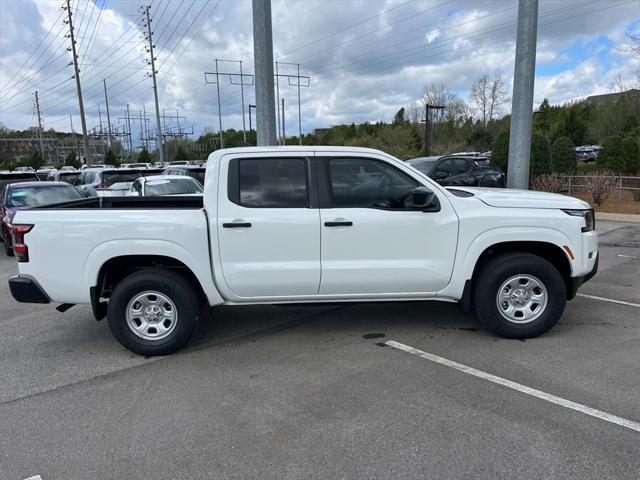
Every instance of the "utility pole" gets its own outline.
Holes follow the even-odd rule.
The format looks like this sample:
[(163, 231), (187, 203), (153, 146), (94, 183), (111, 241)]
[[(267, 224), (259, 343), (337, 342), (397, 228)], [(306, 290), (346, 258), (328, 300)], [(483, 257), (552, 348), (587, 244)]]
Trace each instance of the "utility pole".
[(108, 141), (109, 147), (111, 150), (112, 146), (112, 129), (110, 120), (110, 116), (108, 100), (107, 92), (106, 79), (103, 79), (104, 90), (106, 109), (107, 116), (108, 136)]
[(279, 66), (277, 60), (275, 63), (276, 93), (277, 118), (277, 144), (282, 146), (281, 131), (282, 128), (281, 123), (281, 112), (280, 105), (279, 82)]
[(271, 0), (252, 0), (254, 49), (254, 67), (256, 82), (255, 90), (256, 96), (256, 114), (257, 146), (276, 145), (274, 88), (272, 24), (271, 15)]
[(424, 155), (425, 157), (429, 156), (430, 144), (430, 131), (431, 121), (430, 110), (441, 110), (447, 108), (442, 105), (437, 105), (425, 104), (425, 121), (424, 119), (425, 126), (425, 134)]
[(217, 95), (218, 108), (219, 126), (219, 134), (221, 149), (224, 148), (223, 135), (222, 131), (221, 108), (220, 95), (219, 80), (218, 59), (215, 59), (215, 67)]
[(100, 137), (102, 140), (103, 133), (104, 133), (102, 121), (100, 104), (98, 104), (99, 123), (100, 129)]
[(248, 108), (249, 118), (249, 130), (251, 133), (252, 129), (251, 112), (252, 107), (254, 110), (256, 107), (256, 105), (249, 104)]
[(41, 113), (39, 103), (38, 91), (35, 91), (35, 99), (36, 109), (38, 120), (38, 132), (39, 142), (41, 157), (44, 162), (45, 159), (44, 148), (42, 134), (42, 124)]
[(153, 47), (154, 49), (151, 26), (151, 21), (149, 13), (149, 7), (148, 5), (143, 8), (146, 16), (146, 22), (149, 45), (151, 76), (153, 80), (153, 86), (155, 106), (157, 131), (156, 142), (157, 150), (158, 148), (160, 162), (164, 165), (165, 161), (163, 141), (160, 120), (160, 114), (158, 98), (155, 64), (155, 61)]
[(522, 189), (528, 189), (532, 127), (533, 106), (538, 14), (538, 0), (519, 0), (517, 24), (517, 32), (514, 73), (509, 150), (507, 184), (509, 188)]
[(244, 115), (245, 110), (244, 95), (244, 87), (242, 67), (242, 61), (239, 61), (240, 71), (240, 78), (241, 94), (242, 112), (243, 134), (243, 141), (246, 145), (247, 139), (246, 134), (245, 113)]
[(283, 98), (281, 99), (282, 105), (282, 130), (281, 141), (281, 145), (285, 145), (286, 143), (285, 119), (285, 99)]
[(146, 108), (144, 104), (143, 105), (143, 112), (144, 122), (143, 126), (144, 136), (144, 144), (146, 149), (148, 150), (148, 142), (147, 125)]
[(131, 129), (130, 119), (129, 108), (129, 104), (126, 104), (125, 118), (126, 120), (127, 133), (129, 154), (129, 158), (131, 159), (133, 155), (133, 147)]
[(85, 157), (85, 161), (87, 165), (92, 165), (92, 156), (89, 145), (89, 138), (87, 134), (86, 122), (83, 102), (81, 86), (78, 63), (78, 57), (76, 51), (76, 45), (72, 17), (72, 12), (70, 2), (70, 0), (66, 0), (66, 8), (68, 15), (68, 20), (64, 22), (69, 24), (69, 36), (71, 41), (71, 45), (70, 49), (73, 56), (73, 61), (77, 91), (83, 137), (83, 142)]
[(300, 65), (298, 62), (297, 67), (297, 77), (298, 75), (297, 88), (298, 109), (299, 131), (299, 145), (302, 146), (302, 141), (301, 118), (301, 104), (300, 87), (301, 89), (300, 80)]

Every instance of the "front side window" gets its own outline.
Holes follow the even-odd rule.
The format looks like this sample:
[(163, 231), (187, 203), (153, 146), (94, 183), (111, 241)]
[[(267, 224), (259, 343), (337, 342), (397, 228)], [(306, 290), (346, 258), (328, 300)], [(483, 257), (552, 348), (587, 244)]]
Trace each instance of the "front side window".
[(288, 158), (286, 159), (240, 159), (232, 161), (231, 169), (237, 168), (233, 163), (237, 162), (238, 195), (236, 199), (232, 198), (234, 194), (230, 189), (230, 199), (236, 203), (248, 208), (306, 208), (309, 204), (306, 160), (299, 158)]
[(329, 160), (329, 174), (334, 206), (340, 208), (374, 208), (396, 210), (409, 209), (412, 205), (412, 190), (419, 186), (418, 182), (394, 167), (384, 162), (369, 159), (355, 158), (334, 158)]

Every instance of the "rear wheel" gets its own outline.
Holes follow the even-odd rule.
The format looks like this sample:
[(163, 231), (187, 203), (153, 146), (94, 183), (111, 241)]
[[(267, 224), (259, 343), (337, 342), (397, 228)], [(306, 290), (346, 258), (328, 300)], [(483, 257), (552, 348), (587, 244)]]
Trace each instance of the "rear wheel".
[(509, 253), (497, 257), (486, 264), (475, 282), (474, 297), (475, 312), (478, 319), (487, 329), (500, 336), (510, 338), (531, 338), (545, 333), (555, 325), (563, 313), (566, 303), (566, 286), (561, 274), (550, 262), (538, 256), (526, 253)]
[(108, 324), (113, 335), (124, 347), (136, 353), (149, 356), (170, 354), (184, 346), (191, 336), (197, 322), (200, 304), (197, 294), (187, 280), (176, 273), (158, 270), (150, 270), (132, 274), (120, 282), (114, 289), (108, 304)]

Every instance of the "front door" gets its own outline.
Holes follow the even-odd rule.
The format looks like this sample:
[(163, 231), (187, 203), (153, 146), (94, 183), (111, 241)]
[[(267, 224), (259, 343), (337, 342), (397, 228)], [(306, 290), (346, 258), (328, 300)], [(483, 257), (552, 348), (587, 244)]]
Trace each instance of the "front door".
[(320, 281), (320, 226), (319, 211), (310, 194), (310, 163), (313, 153), (296, 152), (292, 153), (284, 152), (277, 157), (262, 158), (250, 155), (223, 161), (220, 169), (218, 196), (218, 220), (217, 229), (223, 277), (228, 288), (234, 296), (247, 298), (266, 297), (288, 297), (317, 295)]
[(389, 294), (434, 293), (444, 288), (450, 282), (456, 250), (458, 222), (456, 215), (449, 203), (440, 192), (440, 211), (425, 212), (412, 206), (411, 191), (422, 183), (401, 169), (382, 159), (355, 157), (345, 158), (336, 157), (324, 159), (323, 175), (328, 183), (327, 193), (333, 208), (321, 208), (322, 254), (322, 267), (321, 294)]

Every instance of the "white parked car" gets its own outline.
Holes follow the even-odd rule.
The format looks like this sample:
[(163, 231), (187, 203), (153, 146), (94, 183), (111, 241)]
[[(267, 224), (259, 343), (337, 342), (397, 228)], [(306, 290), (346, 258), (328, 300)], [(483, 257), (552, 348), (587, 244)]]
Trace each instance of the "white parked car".
[(152, 168), (150, 163), (131, 163), (127, 164), (123, 164), (119, 167), (122, 168), (127, 169), (131, 168), (138, 169), (143, 169)]
[(105, 317), (114, 336), (124, 347), (143, 355), (164, 355), (181, 348), (191, 336), (201, 313), (216, 305), (398, 301), (431, 301), (458, 302), (494, 334), (511, 338), (528, 338), (543, 334), (555, 325), (579, 287), (596, 273), (599, 258), (593, 211), (585, 201), (563, 195), (519, 190), (441, 186), (408, 164), (380, 151), (365, 148), (304, 146), (219, 149), (209, 156), (203, 197), (92, 198), (66, 205), (34, 208), (17, 212), (13, 226), (19, 274), (8, 281), (16, 301), (37, 303), (60, 302), (64, 311), (74, 304), (90, 304), (97, 319)]
[(72, 166), (63, 166), (60, 168), (60, 172), (74, 172), (77, 170)]
[(111, 196), (124, 196), (129, 189), (134, 181), (142, 176), (141, 171), (137, 169), (88, 168), (82, 171), (74, 182), (74, 184), (84, 195)]
[(16, 167), (13, 171), (13, 172), (20, 173), (30, 172), (34, 172), (34, 170), (32, 167), (26, 166), (19, 166), (21, 167)]
[(203, 195), (203, 188), (194, 178), (183, 176), (161, 175), (153, 175), (155, 176), (141, 177), (133, 182), (126, 196), (150, 196)]

